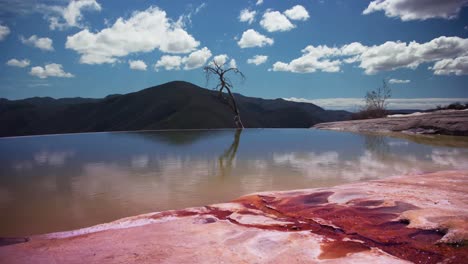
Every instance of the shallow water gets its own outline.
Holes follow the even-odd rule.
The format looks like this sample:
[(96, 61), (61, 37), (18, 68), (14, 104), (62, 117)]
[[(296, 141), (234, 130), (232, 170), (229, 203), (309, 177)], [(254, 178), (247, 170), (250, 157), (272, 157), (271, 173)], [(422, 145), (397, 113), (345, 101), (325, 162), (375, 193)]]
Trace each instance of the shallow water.
[(18, 236), (74, 229), (110, 221), (124, 217), (149, 212), (203, 205), (231, 200), (245, 194), (259, 191), (322, 187), (381, 178), (393, 175), (455, 169), (468, 169), (468, 139), (464, 137), (427, 136), (423, 137), (391, 137), (306, 129), (247, 129), (243, 131), (227, 130), (210, 130), (97, 133), (9, 138), (0, 138), (0, 236)]

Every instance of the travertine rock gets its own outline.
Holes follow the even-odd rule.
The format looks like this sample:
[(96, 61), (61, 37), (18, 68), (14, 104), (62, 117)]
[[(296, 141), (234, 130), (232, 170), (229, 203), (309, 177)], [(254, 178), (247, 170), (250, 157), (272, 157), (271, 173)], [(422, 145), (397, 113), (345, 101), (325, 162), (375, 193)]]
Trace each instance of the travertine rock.
[(434, 134), (453, 135), (468, 136), (468, 111), (464, 110), (447, 110), (429, 113), (425, 113), (417, 115), (395, 115), (395, 117), (361, 120), (345, 121), (316, 124), (313, 128), (333, 130), (339, 130), (355, 132), (402, 132), (416, 134)]
[(468, 263), (468, 248), (466, 244), (468, 231), (468, 171), (445, 171), (427, 174), (399, 176), (381, 180), (344, 185), (331, 188), (310, 189), (281, 192), (263, 192), (242, 197), (232, 202), (182, 210), (153, 213), (131, 217), (104, 224), (78, 230), (34, 236), (27, 242), (0, 247), (0, 259), (2, 263), (211, 263), (429, 263)]

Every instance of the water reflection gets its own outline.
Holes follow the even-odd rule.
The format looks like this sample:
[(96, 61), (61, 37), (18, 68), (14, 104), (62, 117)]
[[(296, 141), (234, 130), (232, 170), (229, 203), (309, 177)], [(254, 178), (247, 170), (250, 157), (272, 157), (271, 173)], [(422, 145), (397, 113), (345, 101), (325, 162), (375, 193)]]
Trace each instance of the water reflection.
[(468, 169), (468, 148), (455, 148), (446, 146), (443, 142), (430, 146), (401, 138), (301, 129), (282, 129), (248, 130), (232, 130), (108, 133), (0, 139), (0, 214), (9, 216), (0, 219), (0, 236), (40, 233), (71, 229), (109, 221), (123, 217), (147, 212), (201, 205), (230, 200), (241, 195), (257, 191), (320, 187), (355, 181), (379, 178), (397, 174), (448, 169)]
[(388, 143), (388, 138), (384, 136), (380, 135), (363, 135), (364, 139), (364, 145), (367, 150), (375, 155), (379, 157), (385, 157), (390, 151), (390, 147)]
[(237, 129), (234, 135), (234, 139), (232, 143), (229, 148), (225, 150), (223, 154), (219, 156), (218, 161), (219, 159), (220, 176), (222, 177), (229, 176), (233, 166), (233, 162), (236, 155), (239, 144), (240, 138), (242, 131), (243, 130)]

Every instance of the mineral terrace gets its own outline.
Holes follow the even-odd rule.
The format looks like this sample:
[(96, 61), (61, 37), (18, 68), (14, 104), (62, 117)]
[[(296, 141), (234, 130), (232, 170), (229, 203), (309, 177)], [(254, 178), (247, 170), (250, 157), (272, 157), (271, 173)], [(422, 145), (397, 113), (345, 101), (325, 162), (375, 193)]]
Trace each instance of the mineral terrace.
[(468, 136), (468, 110), (444, 110), (428, 113), (417, 113), (406, 115), (394, 115), (384, 118), (362, 120), (342, 121), (316, 124), (313, 128), (332, 130), (337, 130), (355, 132), (402, 132), (412, 134), (438, 134), (445, 135)]
[(242, 197), (232, 202), (182, 210), (153, 213), (126, 218), (109, 223), (72, 231), (33, 236), (28, 238), (2, 239), (4, 246), (0, 247), (0, 259), (2, 263), (218, 263), (436, 263), (468, 263), (468, 171), (446, 171), (426, 174), (398, 176), (381, 180), (351, 184), (330, 188), (297, 190), (284, 192), (263, 192)]

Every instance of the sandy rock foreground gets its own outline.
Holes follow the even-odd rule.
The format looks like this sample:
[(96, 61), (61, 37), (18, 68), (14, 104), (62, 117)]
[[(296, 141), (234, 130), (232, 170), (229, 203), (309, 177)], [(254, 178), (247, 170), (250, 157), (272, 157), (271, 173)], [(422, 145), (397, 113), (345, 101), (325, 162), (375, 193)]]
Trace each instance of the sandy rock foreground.
[(0, 262), (5, 263), (224, 263), (454, 263), (468, 263), (468, 171), (445, 171), (426, 174), (393, 177), (382, 180), (344, 185), (330, 188), (258, 193), (242, 197), (232, 202), (182, 210), (153, 213), (126, 218), (109, 223), (67, 232), (55, 233), (31, 237), (29, 241), (0, 247)]

